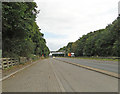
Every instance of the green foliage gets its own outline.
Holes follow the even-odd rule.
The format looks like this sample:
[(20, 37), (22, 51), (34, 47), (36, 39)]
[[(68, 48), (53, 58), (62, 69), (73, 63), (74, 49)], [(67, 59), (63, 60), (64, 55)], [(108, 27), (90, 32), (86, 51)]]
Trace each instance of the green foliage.
[(58, 52), (64, 52), (66, 48), (66, 46), (64, 46), (64, 47), (59, 49)]
[[(113, 23), (108, 25), (105, 29), (101, 29), (93, 32), (91, 32), (86, 35), (84, 35), (76, 41), (70, 45), (68, 42), (68, 45), (64, 48), (67, 54), (69, 52), (74, 52), (76, 56), (120, 56), (120, 41), (119, 43), (120, 39), (120, 18), (118, 17)], [(68, 46), (69, 44), (69, 48)]]
[(35, 2), (5, 2), (3, 3), (2, 4), (2, 32), (3, 36), (2, 34), (3, 57), (28, 57), (32, 54), (40, 56), (42, 56), (42, 54), (45, 54), (47, 56), (49, 54), (49, 50), (46, 45), (45, 39), (43, 38), (43, 34), (41, 33), (39, 28), (37, 24), (36, 23), (36, 17), (39, 12), (40, 11), (36, 10), (37, 6)]
[(66, 45), (65, 53), (67, 57), (68, 53), (70, 53), (72, 49), (71, 50), (72, 44), (72, 42), (69, 42), (67, 46)]

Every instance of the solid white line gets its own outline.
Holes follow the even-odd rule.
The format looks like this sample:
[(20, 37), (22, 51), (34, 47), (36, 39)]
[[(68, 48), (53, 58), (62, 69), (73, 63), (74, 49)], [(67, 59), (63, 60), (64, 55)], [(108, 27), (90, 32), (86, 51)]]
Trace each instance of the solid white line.
[(6, 79), (19, 72), (25, 69), (26, 68), (27, 68), (36, 63), (38, 63), (36, 62), (34, 63), (33, 63), (20, 69), (6, 76), (1, 79), (0, 80), (1, 81), (5, 80)]

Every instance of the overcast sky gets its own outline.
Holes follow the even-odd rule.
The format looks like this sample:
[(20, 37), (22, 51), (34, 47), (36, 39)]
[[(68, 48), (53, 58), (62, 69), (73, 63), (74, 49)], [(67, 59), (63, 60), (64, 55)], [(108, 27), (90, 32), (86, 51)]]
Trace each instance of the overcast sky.
[(118, 14), (118, 4), (119, 0), (35, 0), (38, 6), (38, 8), (40, 11), (39, 15), (38, 13), (37, 22), (38, 26), (41, 28), (41, 32), (44, 33), (44, 38), (45, 38), (47, 42), (47, 46), (48, 46), (50, 50), (57, 50), (62, 47), (67, 45), (68, 42), (73, 42), (83, 35), (96, 30), (105, 28), (107, 25), (111, 23), (117, 18)]

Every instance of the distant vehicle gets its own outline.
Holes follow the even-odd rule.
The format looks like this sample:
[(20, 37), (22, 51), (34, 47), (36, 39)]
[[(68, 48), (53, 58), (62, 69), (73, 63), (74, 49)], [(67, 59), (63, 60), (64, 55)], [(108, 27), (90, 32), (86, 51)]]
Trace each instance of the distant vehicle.
[(71, 57), (75, 57), (74, 53), (71, 53)]
[(52, 57), (55, 58), (55, 56)]
[(71, 57), (71, 53), (68, 53), (68, 56)]
[(68, 53), (68, 56), (71, 57), (75, 57), (74, 53)]

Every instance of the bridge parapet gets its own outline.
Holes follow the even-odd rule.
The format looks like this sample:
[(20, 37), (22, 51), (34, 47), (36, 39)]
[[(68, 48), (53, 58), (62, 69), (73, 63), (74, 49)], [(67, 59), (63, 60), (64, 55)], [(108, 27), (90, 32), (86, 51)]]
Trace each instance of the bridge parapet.
[(65, 52), (63, 52), (51, 51), (49, 55), (50, 56), (65, 56)]

